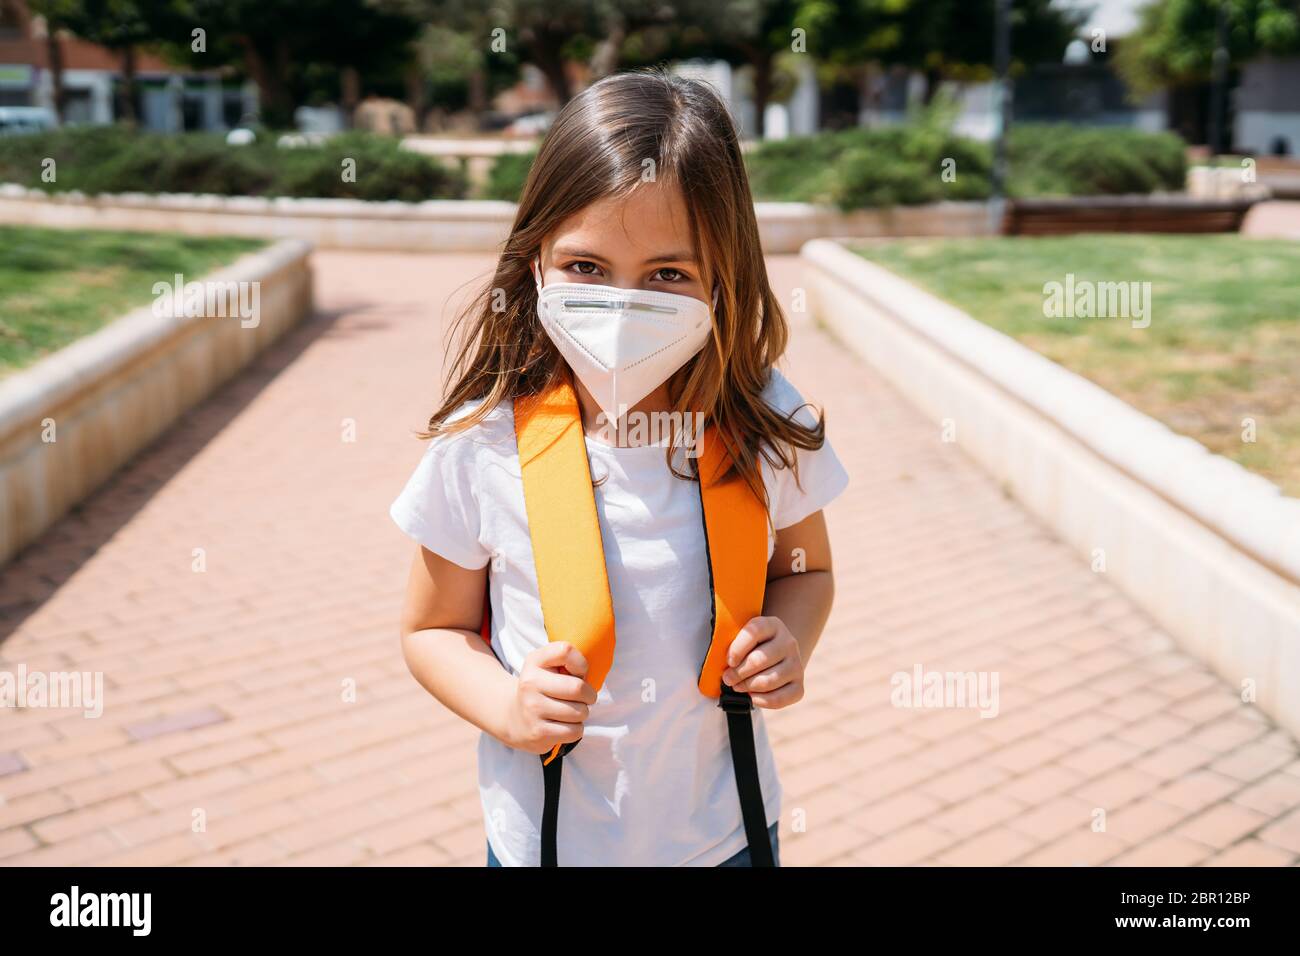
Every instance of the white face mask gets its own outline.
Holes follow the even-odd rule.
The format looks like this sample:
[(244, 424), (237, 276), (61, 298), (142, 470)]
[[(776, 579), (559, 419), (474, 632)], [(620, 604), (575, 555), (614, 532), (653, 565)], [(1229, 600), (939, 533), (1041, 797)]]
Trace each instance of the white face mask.
[(542, 326), (568, 364), (604, 412), (608, 422), (613, 423), (665, 381), (703, 348), (712, 333), (709, 305), (691, 296), (582, 283), (561, 283), (542, 287), (540, 264), (534, 261), (534, 277), (538, 292), (538, 315)]

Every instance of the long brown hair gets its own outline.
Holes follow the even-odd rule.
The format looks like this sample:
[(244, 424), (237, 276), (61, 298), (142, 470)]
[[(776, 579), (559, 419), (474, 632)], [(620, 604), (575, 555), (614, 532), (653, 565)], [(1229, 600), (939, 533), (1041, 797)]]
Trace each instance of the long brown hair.
[[(773, 364), (784, 352), (788, 337), (787, 322), (768, 282), (748, 181), (736, 132), (724, 103), (709, 85), (657, 70), (620, 73), (597, 82), (569, 102), (557, 117), (534, 161), (492, 281), (458, 317), (454, 326), (460, 345), (448, 377), (453, 383), (422, 437), (459, 431), (478, 423), (500, 403), (541, 391), (569, 369), (536, 317), (536, 291), (529, 265), (553, 230), (594, 201), (631, 192), (642, 180), (646, 159), (654, 160), (655, 180), (679, 186), (687, 208), (704, 289), (718, 288), (712, 341), (670, 379), (669, 390), (678, 411), (699, 411), (717, 428), (738, 472), (765, 502), (759, 454), (778, 467), (797, 468), (794, 448), (819, 449), (824, 441), (824, 417), (810, 428), (772, 408), (761, 396)], [(472, 413), (447, 421), (464, 402), (483, 400)], [(671, 446), (668, 465), (679, 478), (693, 478), (673, 468)]]

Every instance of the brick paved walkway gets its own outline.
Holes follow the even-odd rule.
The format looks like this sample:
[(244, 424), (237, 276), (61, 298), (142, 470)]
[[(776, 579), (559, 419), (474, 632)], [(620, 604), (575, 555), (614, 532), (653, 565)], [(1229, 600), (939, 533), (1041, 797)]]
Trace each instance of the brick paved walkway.
[[(410, 549), (385, 512), (423, 447), (408, 435), (425, 420), (437, 391), (438, 313), (449, 291), (487, 266), (485, 258), (318, 253), (318, 316), (196, 412), (0, 576), (0, 670), (103, 670), (108, 707), (97, 721), (66, 710), (0, 711), (0, 861), (13, 864), (482, 864), (484, 841), (474, 780), (473, 732), (441, 709), (405, 672), (395, 626)], [(1294, 864), (1300, 856), (1300, 762), (1295, 741), (1252, 710), (1018, 507), (870, 371), (807, 322), (798, 325), (786, 370), (807, 395), (827, 404), (830, 432), (855, 482), (829, 512), (839, 581), (837, 608), (811, 668), (809, 696), (795, 708), (769, 716), (787, 794), (781, 845), (787, 864)], [(999, 672), (1002, 704), (995, 720), (968, 710), (909, 710), (890, 706), (890, 674), (925, 669)], [(798, 284), (797, 259), (772, 261), (782, 291)], [(342, 441), (346, 419), (355, 422), (356, 441)]]
[(1248, 213), (1241, 229), (1243, 235), (1255, 237), (1282, 238), (1300, 240), (1300, 201), (1288, 200), (1273, 200), (1256, 204)]

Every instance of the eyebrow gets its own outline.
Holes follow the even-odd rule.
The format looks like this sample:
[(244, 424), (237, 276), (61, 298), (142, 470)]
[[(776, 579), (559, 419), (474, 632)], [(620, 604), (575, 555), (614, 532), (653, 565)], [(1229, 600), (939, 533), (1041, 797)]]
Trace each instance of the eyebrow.
[[(608, 261), (602, 256), (589, 250), (560, 247), (554, 250), (554, 254), (558, 257), (562, 256), (583, 259), (589, 259), (604, 263)], [(654, 264), (668, 262), (696, 262), (692, 253), (673, 252), (645, 260), (643, 264)]]

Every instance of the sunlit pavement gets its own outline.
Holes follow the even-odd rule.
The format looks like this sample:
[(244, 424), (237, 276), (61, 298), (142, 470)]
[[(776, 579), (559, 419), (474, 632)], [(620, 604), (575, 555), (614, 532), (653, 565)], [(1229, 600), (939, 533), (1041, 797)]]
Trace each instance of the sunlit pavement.
[(1242, 235), (1263, 238), (1283, 238), (1300, 240), (1300, 201), (1290, 200), (1273, 200), (1256, 204), (1251, 209), (1242, 225)]
[[(318, 315), (192, 414), (0, 575), (0, 670), (103, 672), (106, 706), (97, 720), (69, 710), (0, 711), (0, 859), (9, 864), (483, 864), (484, 838), (474, 772), (476, 732), (441, 708), (405, 671), (396, 620), (413, 545), (390, 523), (386, 510), (423, 449), (412, 433), (425, 424), (439, 390), (443, 301), (491, 264), (486, 257), (317, 253)], [(854, 482), (828, 510), (836, 560), (837, 608), (810, 666), (806, 699), (768, 717), (786, 792), (780, 839), (783, 864), (1294, 864), (1300, 857), (1300, 762), (1295, 741), (1248, 705), (981, 473), (872, 371), (798, 315), (786, 374), (827, 412), (829, 433)], [(916, 669), (998, 675), (997, 712), (893, 706), (890, 676)], [(797, 259), (771, 261), (782, 302), (800, 285)]]

